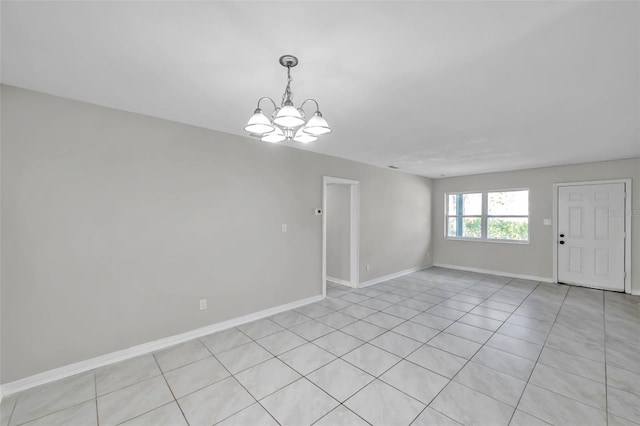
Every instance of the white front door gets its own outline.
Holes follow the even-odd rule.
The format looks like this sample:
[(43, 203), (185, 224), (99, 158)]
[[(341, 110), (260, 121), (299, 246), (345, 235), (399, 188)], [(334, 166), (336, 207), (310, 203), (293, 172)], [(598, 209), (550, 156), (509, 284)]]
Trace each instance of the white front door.
[(625, 270), (625, 183), (612, 183), (610, 184), (592, 184), (565, 186), (560, 186), (558, 192), (558, 222), (557, 249), (558, 282), (624, 292)]

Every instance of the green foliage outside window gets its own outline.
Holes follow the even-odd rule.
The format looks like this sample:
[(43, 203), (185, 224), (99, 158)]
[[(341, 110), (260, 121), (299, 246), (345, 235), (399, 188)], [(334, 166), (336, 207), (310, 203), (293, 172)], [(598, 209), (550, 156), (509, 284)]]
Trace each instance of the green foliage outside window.
[(520, 220), (513, 219), (489, 218), (487, 226), (487, 236), (491, 239), (516, 240), (526, 241), (528, 238), (528, 219)]

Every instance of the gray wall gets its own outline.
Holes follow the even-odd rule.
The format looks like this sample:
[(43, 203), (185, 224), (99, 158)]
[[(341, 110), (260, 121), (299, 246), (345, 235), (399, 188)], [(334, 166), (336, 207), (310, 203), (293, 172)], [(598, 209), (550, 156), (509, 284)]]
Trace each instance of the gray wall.
[[(554, 240), (552, 226), (543, 226), (543, 218), (554, 219), (553, 208), (553, 183), (588, 181), (622, 178), (632, 178), (632, 209), (636, 211), (640, 208), (640, 158), (625, 160), (611, 161), (508, 172), (439, 179), (434, 181), (433, 200), (433, 225), (434, 263), (486, 269), (516, 274), (522, 274), (549, 278), (553, 278), (553, 257), (552, 252)], [(447, 240), (444, 237), (444, 197), (447, 192), (500, 189), (530, 188), (530, 244), (512, 244)], [(640, 230), (639, 223), (640, 217), (632, 216), (632, 291), (640, 293)]]
[[(36, 373), (311, 296), (321, 294), (322, 217), (314, 215), (314, 208), (321, 207), (323, 174), (361, 181), (361, 265), (371, 264), (371, 272), (360, 271), (362, 281), (414, 267), (430, 266), (431, 180), (282, 146), (10, 87), (2, 85), (2, 180), (2, 238), (1, 383), (5, 383)], [(198, 299), (208, 298), (209, 310), (198, 311)], [(288, 233), (281, 233), (282, 223), (288, 223)]]
[(327, 203), (325, 212), (327, 223), (327, 276), (345, 281), (350, 281), (350, 185), (342, 184), (331, 184), (327, 186)]

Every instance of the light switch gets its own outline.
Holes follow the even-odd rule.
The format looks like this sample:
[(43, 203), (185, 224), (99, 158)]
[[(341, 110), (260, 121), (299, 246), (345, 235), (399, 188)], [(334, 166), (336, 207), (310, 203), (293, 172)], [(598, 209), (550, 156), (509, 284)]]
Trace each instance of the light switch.
[(282, 224), (282, 227), (281, 228), (283, 233), (286, 233), (287, 231), (287, 224)]
[(544, 225), (549, 226), (553, 223), (552, 222), (551, 219), (544, 219), (543, 222)]

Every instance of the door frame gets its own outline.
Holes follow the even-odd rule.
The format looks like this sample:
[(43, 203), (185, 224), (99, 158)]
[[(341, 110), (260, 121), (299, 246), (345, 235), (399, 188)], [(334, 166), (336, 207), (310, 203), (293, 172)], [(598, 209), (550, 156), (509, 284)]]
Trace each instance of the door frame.
[(329, 184), (342, 184), (350, 186), (350, 275), (349, 286), (357, 288), (359, 284), (359, 245), (360, 223), (360, 181), (328, 176), (323, 176), (322, 205), (322, 282), (323, 296), (326, 296), (326, 282), (327, 276), (326, 272), (327, 260), (327, 218), (326, 214), (327, 204), (327, 188)]
[(571, 182), (553, 183), (553, 215), (552, 228), (553, 236), (552, 240), (553, 250), (553, 282), (558, 284), (558, 252), (557, 243), (559, 210), (558, 195), (560, 187), (567, 186), (582, 186), (604, 184), (624, 183), (626, 196), (625, 199), (625, 205), (623, 214), (625, 219), (625, 253), (624, 260), (625, 268), (624, 293), (631, 294), (631, 280), (632, 272), (631, 268), (632, 264), (631, 259), (631, 243), (632, 239), (631, 232), (631, 214), (629, 214), (632, 205), (632, 179), (628, 178), (626, 179), (618, 179), (587, 181)]

